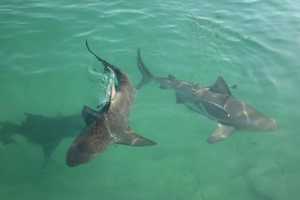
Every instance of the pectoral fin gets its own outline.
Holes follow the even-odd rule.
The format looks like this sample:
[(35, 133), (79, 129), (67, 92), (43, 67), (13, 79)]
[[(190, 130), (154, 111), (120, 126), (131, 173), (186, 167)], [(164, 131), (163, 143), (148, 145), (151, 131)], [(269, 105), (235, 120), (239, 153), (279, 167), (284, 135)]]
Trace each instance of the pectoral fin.
[(137, 134), (135, 133), (130, 129), (128, 129), (125, 133), (117, 137), (115, 143), (120, 144), (132, 146), (147, 146), (154, 145), (157, 143), (153, 141)]
[(231, 126), (227, 126), (222, 124), (218, 124), (218, 127), (217, 128), (213, 133), (207, 140), (207, 142), (211, 144), (224, 140), (233, 134), (233, 133), (235, 129), (235, 128)]

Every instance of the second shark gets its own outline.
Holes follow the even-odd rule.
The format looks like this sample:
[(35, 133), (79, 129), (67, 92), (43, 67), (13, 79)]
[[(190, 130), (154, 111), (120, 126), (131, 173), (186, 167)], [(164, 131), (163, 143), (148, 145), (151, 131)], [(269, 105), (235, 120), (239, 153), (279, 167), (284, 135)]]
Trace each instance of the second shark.
[(232, 94), (229, 87), (223, 78), (220, 75), (212, 86), (202, 86), (191, 82), (178, 80), (174, 76), (170, 75), (167, 77), (156, 77), (147, 69), (141, 57), (140, 51), (138, 48), (137, 57), (137, 62), (138, 68), (142, 75), (142, 79), (137, 87), (139, 89), (149, 82), (154, 81), (159, 83), (161, 89), (174, 89), (176, 96), (176, 103), (183, 104), (189, 108), (213, 120), (217, 121), (218, 125), (217, 129), (213, 132), (211, 136), (207, 139), (208, 143), (215, 143), (224, 140), (233, 134), (237, 130), (267, 131), (271, 131), (277, 129), (277, 124), (275, 120), (264, 115), (251, 106), (242, 101), (235, 98)]

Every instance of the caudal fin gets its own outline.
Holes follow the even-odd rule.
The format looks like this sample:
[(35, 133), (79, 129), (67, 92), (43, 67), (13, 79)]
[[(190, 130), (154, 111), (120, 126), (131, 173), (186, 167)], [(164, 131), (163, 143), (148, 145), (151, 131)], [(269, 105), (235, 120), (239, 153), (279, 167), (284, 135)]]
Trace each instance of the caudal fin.
[(141, 80), (137, 86), (137, 89), (140, 89), (141, 88), (146, 84), (153, 80), (154, 78), (153, 74), (146, 68), (143, 61), (141, 57), (140, 49), (137, 49), (137, 65), (139, 70), (142, 75), (142, 79)]
[(92, 50), (91, 49), (89, 45), (87, 40), (86, 39), (85, 43), (87, 50), (94, 56), (95, 56), (96, 59), (102, 63), (105, 68), (105, 70), (111, 71), (111, 70), (115, 72), (117, 76), (121, 76), (122, 74), (119, 68), (111, 64), (102, 58), (100, 57)]

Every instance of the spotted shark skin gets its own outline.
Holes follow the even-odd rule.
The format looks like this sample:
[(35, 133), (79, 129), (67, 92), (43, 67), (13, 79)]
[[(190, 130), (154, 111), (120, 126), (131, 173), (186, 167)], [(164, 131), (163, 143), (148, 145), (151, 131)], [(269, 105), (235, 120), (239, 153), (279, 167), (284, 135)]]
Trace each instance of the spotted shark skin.
[(117, 81), (117, 84), (111, 84), (109, 98), (106, 104), (99, 110), (94, 110), (85, 105), (82, 111), (82, 117), (86, 123), (86, 127), (82, 131), (80, 135), (74, 140), (67, 153), (66, 160), (67, 165), (71, 167), (77, 166), (88, 162), (98, 154), (102, 153), (111, 144), (120, 144), (132, 146), (149, 146), (154, 145), (157, 143), (138, 134), (130, 128), (128, 119), (131, 105), (133, 103), (135, 90), (126, 74), (122, 72), (119, 68), (109, 63), (95, 54), (90, 48), (86, 40), (86, 46), (89, 52), (93, 55), (103, 64), (105, 72), (113, 73)]
[[(251, 106), (233, 96), (228, 85), (220, 75), (212, 86), (203, 86), (190, 82), (176, 79), (173, 75), (169, 75), (166, 77), (158, 77), (153, 75), (145, 65), (141, 56), (140, 49), (137, 50), (137, 65), (139, 70), (143, 77), (137, 87), (140, 90), (143, 86), (152, 81), (159, 83), (161, 89), (170, 89), (175, 91), (176, 99), (176, 103), (183, 104), (194, 111), (197, 112), (218, 123), (218, 126), (207, 140), (208, 143), (215, 143), (224, 140), (233, 134), (237, 130), (264, 131), (272, 131), (277, 129), (277, 122), (273, 119), (268, 117), (261, 113)], [(234, 88), (237, 86), (235, 85), (230, 88)]]

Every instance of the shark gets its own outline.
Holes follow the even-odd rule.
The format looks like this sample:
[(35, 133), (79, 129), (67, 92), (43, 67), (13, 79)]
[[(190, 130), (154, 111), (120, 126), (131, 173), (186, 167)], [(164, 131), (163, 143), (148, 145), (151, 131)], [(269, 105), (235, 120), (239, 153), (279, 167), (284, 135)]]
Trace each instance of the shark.
[(129, 117), (130, 107), (134, 100), (135, 89), (126, 74), (121, 71), (117, 66), (111, 64), (94, 53), (90, 48), (87, 39), (85, 43), (87, 49), (97, 60), (101, 62), (104, 67), (104, 72), (112, 73), (116, 80), (111, 82), (113, 84), (108, 84), (108, 88), (109, 93), (107, 101), (97, 110), (87, 106), (83, 106), (81, 114), (86, 124), (86, 126), (79, 135), (73, 142), (67, 152), (66, 157), (66, 163), (69, 167), (73, 167), (87, 163), (96, 156), (106, 150), (109, 145), (114, 144), (121, 144), (136, 147), (147, 146), (151, 146), (157, 143), (136, 133), (129, 125)]
[(200, 84), (187, 81), (178, 80), (175, 76), (171, 75), (164, 77), (154, 76), (145, 65), (142, 59), (140, 49), (137, 49), (137, 66), (142, 76), (141, 80), (137, 86), (137, 89), (140, 89), (152, 81), (157, 82), (161, 89), (170, 89), (175, 91), (176, 103), (183, 104), (192, 110), (208, 118), (217, 122), (217, 127), (212, 134), (208, 137), (207, 142), (211, 144), (222, 141), (229, 137), (238, 130), (239, 131), (247, 130), (252, 131), (272, 131), (277, 129), (277, 123), (275, 119), (271, 118), (256, 110), (255, 108), (241, 100), (237, 99), (232, 93), (230, 89), (238, 87), (236, 85), (230, 86), (228, 85), (222, 76), (218, 76), (214, 84), (210, 86), (201, 86)]
[(50, 158), (56, 148), (60, 143), (63, 139), (75, 137), (76, 130), (80, 130), (84, 125), (84, 123), (80, 115), (80, 114), (65, 115), (49, 116), (42, 115), (40, 114), (24, 113), (25, 118), (20, 124), (7, 121), (0, 122), (0, 141), (3, 145), (7, 145), (12, 143), (16, 143), (15, 136), (18, 135), (25, 138), (29, 142), (36, 145), (41, 146), (44, 155), (46, 160)]

